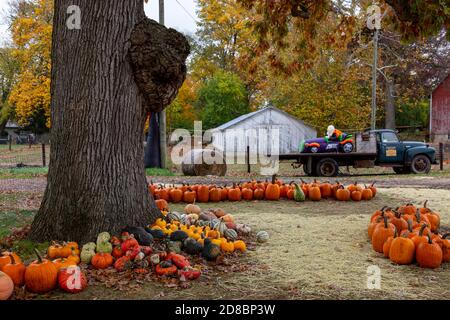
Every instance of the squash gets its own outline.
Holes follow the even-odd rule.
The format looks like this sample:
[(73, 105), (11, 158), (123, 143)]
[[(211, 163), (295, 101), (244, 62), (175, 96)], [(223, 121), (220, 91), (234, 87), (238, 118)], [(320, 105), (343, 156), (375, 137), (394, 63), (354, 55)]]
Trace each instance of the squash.
[(87, 288), (88, 284), (86, 276), (81, 270), (79, 266), (71, 266), (60, 270), (58, 277), (58, 282), (59, 286), (63, 291), (74, 294), (78, 293), (82, 291)]
[(237, 240), (238, 236), (237, 232), (235, 230), (231, 229), (226, 229), (224, 233), (224, 237), (229, 240), (233, 241)]
[(174, 203), (178, 203), (182, 201), (183, 199), (183, 192), (181, 189), (177, 188), (172, 188), (169, 192), (170, 201)]
[(247, 249), (245, 242), (241, 240), (238, 240), (234, 241), (234, 249), (238, 251), (245, 252)]
[(264, 231), (259, 231), (256, 235), (257, 241), (261, 243), (264, 243), (268, 241), (269, 240), (269, 236), (268, 232)]
[(229, 254), (229, 253), (233, 253), (235, 249), (234, 248), (234, 244), (233, 242), (223, 241), (220, 246), (221, 250), (226, 253)]
[(10, 298), (14, 291), (14, 284), (11, 278), (6, 274), (0, 271), (0, 301), (8, 300)]
[(57, 267), (50, 261), (42, 258), (38, 250), (34, 248), (34, 250), (38, 258), (39, 259), (29, 264), (25, 271), (24, 278), (25, 286), (28, 291), (33, 293), (44, 294), (51, 291), (56, 288), (57, 284), (57, 280), (58, 272)]
[(1, 271), (8, 275), (11, 279), (13, 282), (15, 286), (19, 287), (23, 286), (24, 282), (24, 275), (26, 267), (25, 266), (21, 261), (17, 262), (14, 257), (14, 254), (10, 254), (10, 256), (11, 262), (3, 266), (2, 270)]
[(241, 192), (242, 194), (242, 199), (248, 201), (254, 200), (253, 199), (253, 193), (254, 193), (252, 189), (250, 188), (243, 188)]
[(194, 203), (196, 199), (197, 195), (195, 191), (194, 191), (190, 188), (184, 192), (183, 197), (183, 202), (188, 203)]
[(185, 206), (184, 210), (187, 215), (194, 214), (199, 215), (201, 212), (202, 211), (200, 207), (196, 205), (195, 206), (195, 201), (191, 204), (189, 204)]
[(92, 242), (84, 245), (82, 248), (81, 255), (80, 253), (81, 262), (88, 264), (90, 264), (92, 258), (95, 254), (96, 246), (96, 244)]
[(221, 219), (222, 221), (226, 223), (229, 222), (234, 222), (234, 218), (233, 215), (229, 214), (224, 215)]
[(294, 184), (295, 191), (294, 192), (294, 200), (297, 202), (301, 202), (305, 201), (305, 197), (306, 198), (304, 193), (300, 186), (298, 184)]
[(236, 230), (238, 234), (243, 235), (249, 235), (251, 232), (252, 231), (250, 226), (243, 224), (237, 224), (236, 226)]
[(240, 188), (235, 185), (234, 185), (232, 189), (231, 187), (228, 191), (228, 200), (233, 202), (240, 201), (242, 196), (242, 194)]

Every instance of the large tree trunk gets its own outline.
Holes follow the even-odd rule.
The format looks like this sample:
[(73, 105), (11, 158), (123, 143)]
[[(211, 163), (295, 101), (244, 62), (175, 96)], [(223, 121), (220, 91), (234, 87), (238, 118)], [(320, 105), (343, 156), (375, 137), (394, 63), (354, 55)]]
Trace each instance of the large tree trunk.
[(395, 129), (396, 127), (395, 101), (394, 94), (394, 85), (393, 81), (386, 81), (386, 93), (385, 114), (385, 128), (388, 129)]
[[(171, 102), (185, 78), (186, 69), (185, 60), (189, 52), (189, 47), (183, 36), (144, 17), (143, 0), (114, 0), (102, 1), (82, 0), (55, 0), (55, 9), (52, 54), (52, 76), (51, 93), (52, 123), (51, 138), (52, 148), (47, 187), (41, 207), (32, 224), (31, 239), (38, 241), (59, 240), (92, 241), (100, 231), (116, 233), (126, 226), (144, 226), (160, 215), (148, 191), (144, 169), (143, 134), (147, 111), (160, 111)], [(81, 10), (82, 23), (81, 30), (70, 30), (66, 27), (67, 9), (70, 5), (78, 5)]]

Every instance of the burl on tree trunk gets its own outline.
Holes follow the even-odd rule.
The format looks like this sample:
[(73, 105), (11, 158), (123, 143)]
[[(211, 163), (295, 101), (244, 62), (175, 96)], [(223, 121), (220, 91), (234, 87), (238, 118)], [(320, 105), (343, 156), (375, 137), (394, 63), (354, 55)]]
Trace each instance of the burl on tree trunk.
[[(189, 53), (189, 46), (185, 38), (174, 30), (168, 29), (145, 17), (142, 0), (113, 0), (103, 1), (81, 0), (56, 0), (53, 26), (51, 103), (52, 117), (51, 141), (52, 147), (47, 187), (41, 207), (32, 224), (31, 238), (36, 241), (61, 240), (74, 240), (82, 243), (94, 240), (98, 233), (104, 231), (118, 233), (124, 226), (144, 226), (158, 217), (160, 213), (147, 189), (143, 158), (143, 135), (146, 116), (150, 110), (159, 111), (165, 108), (175, 97), (186, 76), (185, 61)], [(71, 30), (66, 26), (67, 8), (72, 5), (78, 5), (81, 10), (81, 30)]]

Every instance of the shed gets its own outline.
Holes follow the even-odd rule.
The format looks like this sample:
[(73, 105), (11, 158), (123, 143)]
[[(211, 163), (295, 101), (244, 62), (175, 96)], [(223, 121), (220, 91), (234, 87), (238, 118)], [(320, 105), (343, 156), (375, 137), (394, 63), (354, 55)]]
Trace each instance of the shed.
[[(264, 154), (274, 154), (278, 151), (279, 154), (298, 153), (300, 145), (305, 139), (317, 138), (317, 131), (311, 126), (291, 115), (273, 106), (270, 106), (251, 113), (243, 115), (220, 126), (211, 130), (212, 142), (213, 146), (226, 152), (233, 150), (237, 153), (245, 153), (249, 146), (252, 154), (263, 149)], [(273, 146), (279, 150), (271, 150)]]
[(433, 91), (430, 98), (430, 136), (433, 142), (437, 143), (440, 142), (450, 142), (450, 73)]

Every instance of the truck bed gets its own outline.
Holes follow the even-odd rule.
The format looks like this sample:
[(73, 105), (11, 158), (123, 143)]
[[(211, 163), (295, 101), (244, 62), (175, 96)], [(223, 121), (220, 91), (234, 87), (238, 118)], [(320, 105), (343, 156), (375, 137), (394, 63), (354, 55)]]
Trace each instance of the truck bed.
[(350, 153), (301, 153), (279, 154), (279, 160), (300, 160), (310, 158), (347, 158), (351, 158), (357, 160), (375, 160), (377, 156), (377, 153), (365, 153), (354, 152)]

